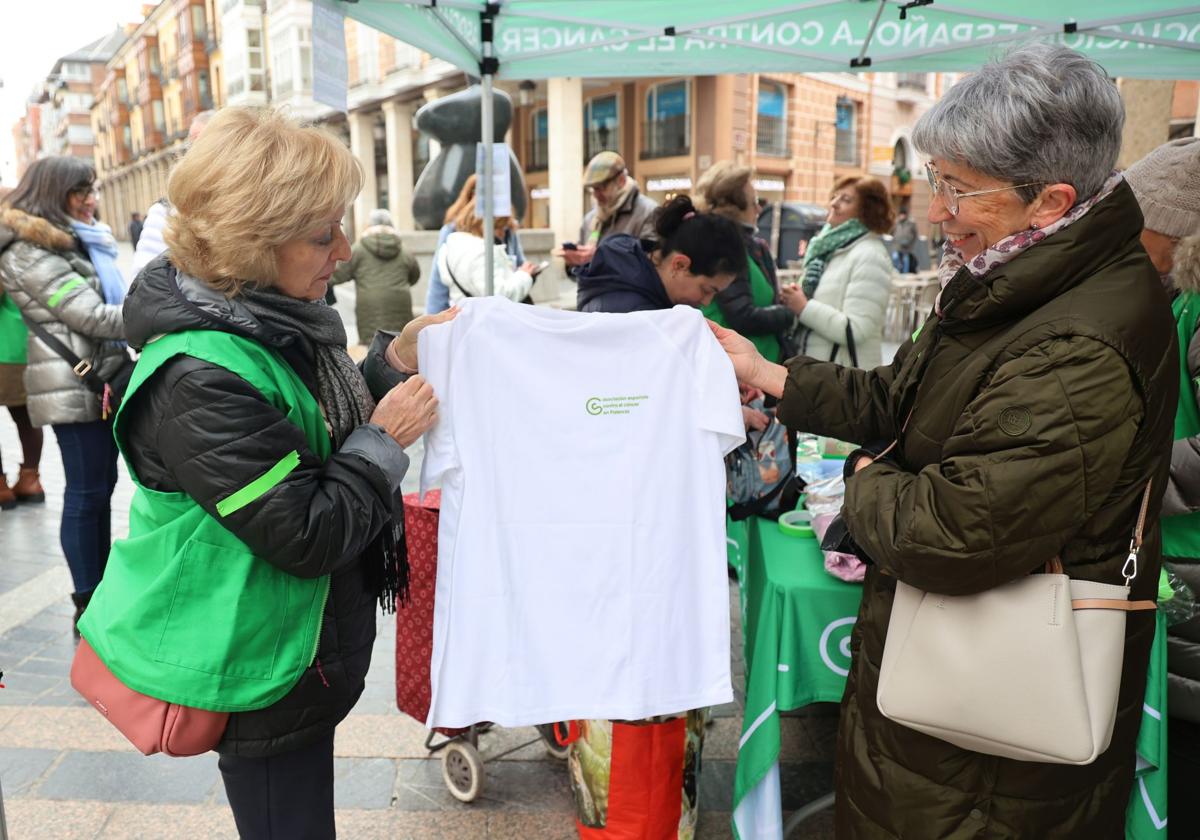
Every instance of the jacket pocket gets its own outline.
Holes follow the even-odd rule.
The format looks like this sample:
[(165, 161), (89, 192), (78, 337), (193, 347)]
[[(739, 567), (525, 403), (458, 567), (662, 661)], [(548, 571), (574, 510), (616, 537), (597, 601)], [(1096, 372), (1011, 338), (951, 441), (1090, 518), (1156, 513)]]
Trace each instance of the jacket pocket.
[(155, 656), (157, 661), (211, 674), (246, 679), (271, 680), (282, 636), (287, 603), (287, 586), (282, 573), (248, 551), (189, 539), (182, 552), (170, 606), (164, 621)]

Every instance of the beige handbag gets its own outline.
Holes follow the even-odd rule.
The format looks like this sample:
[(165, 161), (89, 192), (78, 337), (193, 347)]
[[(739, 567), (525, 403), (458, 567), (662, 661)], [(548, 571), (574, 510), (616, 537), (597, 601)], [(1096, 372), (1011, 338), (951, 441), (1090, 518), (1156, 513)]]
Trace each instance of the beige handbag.
[(1047, 573), (1032, 575), (975, 595), (950, 596), (928, 593), (898, 581), (886, 638), (877, 694), (879, 712), (895, 722), (972, 751), (1026, 761), (1084, 765), (1093, 762), (1109, 745), (1114, 725), (1122, 669), (1127, 611), (1155, 609), (1155, 601), (1129, 601), (1130, 583), (1135, 577), (1150, 493), (1147, 485), (1123, 574), (1124, 586), (1069, 579), (1057, 558), (1047, 565)]

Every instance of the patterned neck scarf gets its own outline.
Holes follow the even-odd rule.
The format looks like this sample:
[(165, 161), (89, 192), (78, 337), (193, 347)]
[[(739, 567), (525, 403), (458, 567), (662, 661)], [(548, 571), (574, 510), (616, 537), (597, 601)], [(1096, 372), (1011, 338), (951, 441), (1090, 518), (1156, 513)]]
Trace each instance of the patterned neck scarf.
[[(981, 279), (1000, 266), (1004, 265), (1029, 248), (1057, 232), (1068, 227), (1087, 213), (1090, 209), (1109, 195), (1124, 178), (1119, 172), (1114, 171), (1095, 195), (1076, 205), (1062, 217), (1044, 228), (1022, 230), (1000, 240), (967, 262), (962, 252), (947, 241), (943, 248), (943, 256), (938, 268), (939, 281), (942, 291), (964, 264), (975, 279)], [(942, 316), (940, 291), (936, 306), (937, 315)]]
[(869, 232), (866, 227), (858, 218), (852, 218), (834, 227), (826, 224), (819, 233), (810, 240), (805, 253), (804, 262), (805, 275), (802, 284), (802, 289), (807, 298), (811, 298), (816, 290), (829, 259), (833, 253), (851, 244)]

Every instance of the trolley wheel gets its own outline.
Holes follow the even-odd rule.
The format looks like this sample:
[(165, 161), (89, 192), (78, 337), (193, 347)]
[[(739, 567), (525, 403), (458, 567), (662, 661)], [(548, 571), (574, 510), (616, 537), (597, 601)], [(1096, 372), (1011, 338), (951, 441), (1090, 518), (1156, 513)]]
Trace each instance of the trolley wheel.
[(442, 767), (444, 781), (450, 793), (457, 799), (466, 803), (472, 802), (480, 795), (484, 782), (483, 762), (477, 749), (469, 743), (456, 741), (447, 745), (443, 754)]
[(535, 726), (547, 751), (554, 759), (565, 760), (569, 757), (570, 745), (560, 745), (558, 742), (554, 732), (554, 724), (543, 724)]

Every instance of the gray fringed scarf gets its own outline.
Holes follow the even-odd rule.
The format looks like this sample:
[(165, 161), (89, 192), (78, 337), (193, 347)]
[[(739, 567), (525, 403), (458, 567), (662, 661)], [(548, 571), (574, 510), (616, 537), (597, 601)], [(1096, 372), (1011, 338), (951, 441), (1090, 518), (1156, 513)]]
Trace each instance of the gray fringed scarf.
[(313, 350), (320, 405), (331, 428), (335, 449), (339, 448), (352, 431), (369, 420), (375, 408), (375, 402), (369, 392), (363, 376), (347, 352), (347, 336), (339, 313), (322, 300), (306, 301), (292, 298), (272, 289), (254, 289), (246, 288), (239, 298), (255, 317), (269, 326), (299, 333), (309, 342)]
[[(255, 289), (247, 287), (238, 298), (257, 319), (273, 329), (299, 333), (312, 346), (319, 400), (337, 450), (357, 427), (368, 422), (376, 406), (362, 374), (346, 350), (347, 338), (340, 314), (323, 300), (307, 301), (292, 298), (273, 289)], [(362, 562), (368, 586), (376, 593), (385, 612), (394, 612), (396, 604), (408, 602), (408, 565), (402, 508), (391, 522), (386, 524), (364, 553)]]

